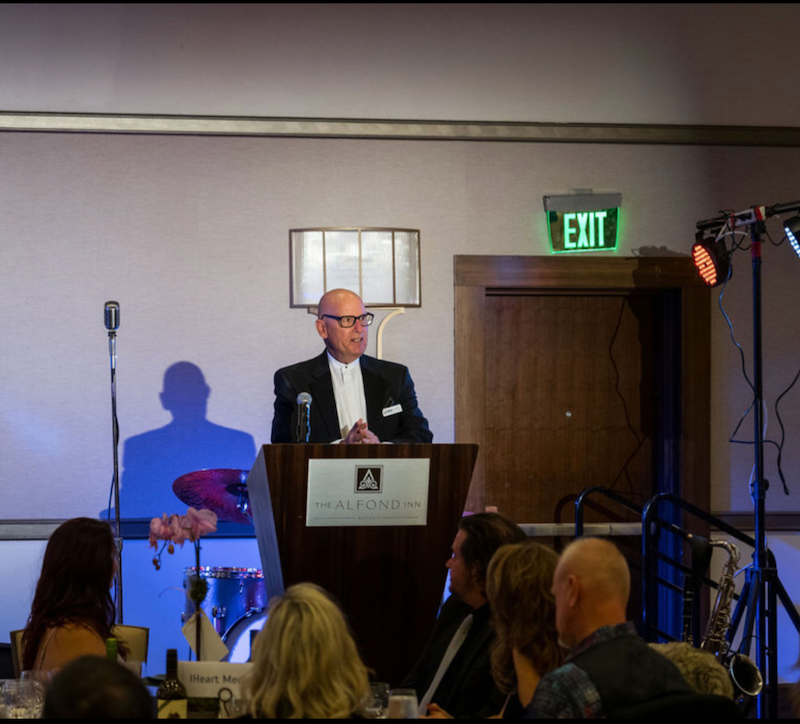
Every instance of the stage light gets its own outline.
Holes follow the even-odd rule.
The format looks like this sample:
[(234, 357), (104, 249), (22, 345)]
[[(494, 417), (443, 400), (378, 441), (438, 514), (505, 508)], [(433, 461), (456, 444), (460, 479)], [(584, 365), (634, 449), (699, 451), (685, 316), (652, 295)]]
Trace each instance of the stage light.
[(795, 216), (784, 222), (784, 229), (793, 249), (798, 256), (800, 256), (800, 242), (797, 237), (800, 236), (800, 216)]
[(724, 239), (718, 240), (712, 235), (707, 237), (703, 231), (698, 231), (696, 235), (696, 242), (692, 248), (692, 258), (700, 276), (708, 286), (715, 287), (727, 280), (730, 270), (730, 260)]

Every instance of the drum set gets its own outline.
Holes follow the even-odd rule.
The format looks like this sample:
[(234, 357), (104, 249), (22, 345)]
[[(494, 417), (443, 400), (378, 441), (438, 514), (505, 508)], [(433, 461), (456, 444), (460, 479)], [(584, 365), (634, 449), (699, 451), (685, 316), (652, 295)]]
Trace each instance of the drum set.
[[(201, 607), (230, 651), (225, 660), (235, 664), (249, 661), (252, 639), (262, 628), (267, 618), (267, 593), (262, 570), (253, 568), (221, 567), (201, 567), (198, 575), (208, 583), (208, 593)], [(208, 469), (185, 474), (174, 481), (172, 490), (182, 502), (198, 509), (209, 509), (217, 514), (218, 520), (246, 524), (253, 524), (246, 484), (248, 471), (233, 469)], [(198, 572), (195, 567), (186, 567), (184, 571), (183, 587), (186, 591), (186, 608), (182, 615), (183, 623), (197, 611), (188, 594), (189, 579)]]

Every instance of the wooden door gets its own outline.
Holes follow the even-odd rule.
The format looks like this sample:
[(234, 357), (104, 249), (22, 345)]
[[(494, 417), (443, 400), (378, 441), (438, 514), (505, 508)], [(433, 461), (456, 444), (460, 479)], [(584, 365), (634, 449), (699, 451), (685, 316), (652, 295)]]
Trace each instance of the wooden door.
[(560, 511), (588, 486), (606, 486), (641, 506), (656, 493), (656, 461), (660, 380), (656, 380), (652, 340), (659, 299), (652, 295), (640, 295), (632, 305), (631, 294), (511, 294), (503, 291), (487, 295), (484, 319), (486, 345), (485, 426), (485, 501), (518, 522), (560, 522)]
[(676, 492), (705, 510), (709, 503), (709, 359), (710, 299), (689, 258), (511, 257), (455, 257), (456, 401), (456, 442), (475, 442), (481, 447), (466, 509), (476, 511), (492, 505), (519, 523), (573, 522), (572, 514), (558, 518), (563, 502), (593, 484), (611, 488), (641, 504), (660, 491)]

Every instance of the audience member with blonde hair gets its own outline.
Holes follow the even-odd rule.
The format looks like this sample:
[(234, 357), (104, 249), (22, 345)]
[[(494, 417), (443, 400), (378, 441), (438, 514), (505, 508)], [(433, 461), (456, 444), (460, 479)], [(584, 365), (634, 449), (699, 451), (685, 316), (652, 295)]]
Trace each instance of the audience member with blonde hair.
[(523, 708), (529, 704), (541, 677), (561, 665), (562, 653), (555, 625), (555, 602), (551, 588), (558, 557), (553, 550), (535, 542), (527, 542), (500, 547), (492, 558), (487, 572), (486, 589), (496, 635), (491, 657), (492, 673), (499, 690), (508, 695), (516, 694)]
[(254, 718), (349, 718), (358, 714), (369, 689), (368, 672), (360, 657), (343, 614), (324, 590), (312, 584), (304, 583), (288, 587), (283, 596), (270, 601), (268, 620), (254, 642), (252, 656), (253, 669), (245, 684), (245, 694), (248, 704), (248, 714)]

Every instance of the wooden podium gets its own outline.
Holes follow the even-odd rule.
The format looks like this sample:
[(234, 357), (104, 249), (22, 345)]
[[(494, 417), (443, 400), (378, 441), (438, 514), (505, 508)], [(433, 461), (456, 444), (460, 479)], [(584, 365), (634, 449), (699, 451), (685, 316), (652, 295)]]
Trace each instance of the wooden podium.
[[(478, 450), (478, 445), (453, 444), (353, 445), (283, 444), (262, 446), (247, 481), (249, 495), (268, 596), (278, 595), (295, 582), (313, 582), (331, 593), (346, 614), (365, 663), (375, 672), (376, 680), (398, 685), (422, 652), (435, 622), (446, 581), (445, 563), (451, 554), (451, 546), (465, 503)], [(306, 525), (309, 460), (341, 459), (357, 461), (400, 458), (429, 459), (427, 525), (406, 526), (310, 527)]]

